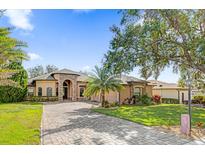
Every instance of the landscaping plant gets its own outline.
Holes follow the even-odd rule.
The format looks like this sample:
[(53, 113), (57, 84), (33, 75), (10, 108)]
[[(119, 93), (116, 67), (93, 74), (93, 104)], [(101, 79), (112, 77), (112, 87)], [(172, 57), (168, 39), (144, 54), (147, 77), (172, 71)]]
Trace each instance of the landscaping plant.
[(203, 95), (196, 95), (194, 96), (193, 97), (193, 102), (198, 103), (196, 104), (201, 104), (205, 105), (205, 96)]
[(106, 102), (105, 101), (105, 94), (108, 93), (110, 92), (108, 91), (120, 91), (122, 88), (121, 82), (123, 82), (115, 75), (110, 74), (106, 69), (95, 66), (95, 70), (93, 71), (94, 73), (90, 75), (90, 78), (88, 82), (87, 87), (84, 93), (84, 96), (91, 97), (93, 95), (99, 95), (100, 93), (100, 100), (102, 104), (102, 107), (105, 107)]
[(163, 104), (179, 104), (179, 100), (178, 99), (170, 98), (162, 98), (161, 101)]
[(155, 95), (152, 97), (152, 101), (153, 101), (158, 104), (161, 103), (161, 96), (157, 95)]
[(146, 94), (143, 95), (138, 97), (140, 103), (144, 105), (151, 105), (152, 103), (152, 99)]

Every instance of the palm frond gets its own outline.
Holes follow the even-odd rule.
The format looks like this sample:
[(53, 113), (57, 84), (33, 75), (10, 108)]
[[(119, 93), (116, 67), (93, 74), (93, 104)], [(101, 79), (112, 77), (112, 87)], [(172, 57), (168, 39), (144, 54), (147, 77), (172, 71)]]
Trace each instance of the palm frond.
[(109, 76), (106, 70), (102, 68), (95, 66), (95, 70), (93, 70), (93, 73), (88, 81), (88, 84), (86, 89), (84, 93), (85, 96), (90, 97), (90, 96), (98, 94), (104, 91), (108, 93), (109, 93), (110, 89), (112, 91), (119, 91), (124, 87), (121, 84), (122, 82), (117, 75), (111, 75)]

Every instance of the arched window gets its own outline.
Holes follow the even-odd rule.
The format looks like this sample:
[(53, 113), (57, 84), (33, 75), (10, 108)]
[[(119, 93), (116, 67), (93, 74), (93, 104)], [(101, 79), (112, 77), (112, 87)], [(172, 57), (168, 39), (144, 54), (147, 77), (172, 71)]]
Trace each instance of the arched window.
[(47, 96), (50, 97), (52, 96), (52, 88), (51, 87), (47, 87)]
[(38, 96), (42, 96), (42, 87), (38, 87)]
[(136, 96), (140, 96), (142, 92), (141, 88), (137, 87), (134, 87), (134, 95)]

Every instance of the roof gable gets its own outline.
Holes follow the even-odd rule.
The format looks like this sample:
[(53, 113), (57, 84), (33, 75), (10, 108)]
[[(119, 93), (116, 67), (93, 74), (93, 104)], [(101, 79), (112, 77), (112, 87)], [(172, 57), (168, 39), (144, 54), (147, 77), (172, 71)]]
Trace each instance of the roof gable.
[[(53, 75), (56, 74), (69, 74), (76, 75), (77, 77), (77, 81), (87, 82), (89, 80), (89, 76), (86, 74), (79, 72), (74, 71), (67, 69), (62, 69), (57, 71), (56, 71), (46, 74), (33, 78), (29, 79), (29, 84), (32, 84), (33, 81), (40, 80), (56, 80)], [(120, 79), (121, 79), (123, 84), (127, 84), (132, 82), (141, 83), (149, 83), (145, 80), (139, 79), (132, 76), (123, 75), (122, 74)]]
[(34, 78), (29, 79), (28, 82), (30, 84), (32, 84), (33, 81), (40, 80), (55, 80), (55, 79), (52, 75), (51, 77), (51, 73), (47, 73), (49, 74), (44, 74), (36, 77)]
[(67, 74), (80, 75), (80, 74), (81, 73), (77, 72), (67, 69), (60, 69), (62, 70), (55, 71), (50, 74)]

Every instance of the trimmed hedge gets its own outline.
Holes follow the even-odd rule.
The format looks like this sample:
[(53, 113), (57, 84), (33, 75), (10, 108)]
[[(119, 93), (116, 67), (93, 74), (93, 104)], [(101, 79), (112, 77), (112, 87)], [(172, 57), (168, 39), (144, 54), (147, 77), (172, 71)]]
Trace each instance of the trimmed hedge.
[(8, 86), (0, 86), (0, 103), (18, 102), (23, 101), (27, 93), (27, 88), (23, 88)]
[(27, 102), (28, 101), (39, 102), (47, 102), (58, 101), (58, 97), (52, 96), (54, 97), (40, 96), (30, 96), (26, 97)]
[(167, 104), (179, 104), (179, 100), (178, 99), (170, 98), (161, 98), (162, 102), (162, 103)]

